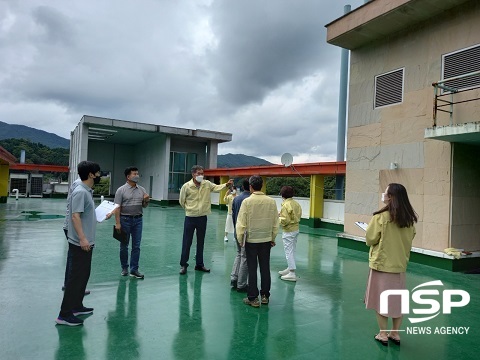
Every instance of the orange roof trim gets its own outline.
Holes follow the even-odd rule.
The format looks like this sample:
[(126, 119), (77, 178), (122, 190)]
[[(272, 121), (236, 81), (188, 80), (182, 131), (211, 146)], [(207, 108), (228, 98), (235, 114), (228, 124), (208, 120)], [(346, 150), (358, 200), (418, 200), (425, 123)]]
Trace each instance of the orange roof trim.
[(205, 176), (223, 176), (236, 177), (257, 175), (264, 176), (280, 176), (285, 177), (303, 175), (346, 175), (346, 162), (342, 162), (332, 162), (310, 163), (294, 164), (290, 166), (286, 167), (282, 165), (253, 166), (249, 167), (227, 168), (204, 169)]

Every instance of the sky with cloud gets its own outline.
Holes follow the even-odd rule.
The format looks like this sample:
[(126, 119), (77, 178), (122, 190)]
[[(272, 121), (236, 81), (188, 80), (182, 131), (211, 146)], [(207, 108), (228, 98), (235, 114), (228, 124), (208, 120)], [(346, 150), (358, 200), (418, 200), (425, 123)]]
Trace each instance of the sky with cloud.
[(297, 163), (336, 160), (336, 147), (340, 60), (340, 48), (327, 44), (324, 25), (343, 15), (344, 4), (351, 4), (353, 9), (363, 4), (363, 0), (348, 1), (320, 0), (181, 0), (104, 0), (100, 1), (58, 0), (0, 0), (0, 121), (34, 127), (67, 138), (84, 114), (154, 124), (233, 133), (233, 141), (219, 145), (219, 154), (238, 153), (260, 157), (279, 164), (281, 153), (290, 152)]

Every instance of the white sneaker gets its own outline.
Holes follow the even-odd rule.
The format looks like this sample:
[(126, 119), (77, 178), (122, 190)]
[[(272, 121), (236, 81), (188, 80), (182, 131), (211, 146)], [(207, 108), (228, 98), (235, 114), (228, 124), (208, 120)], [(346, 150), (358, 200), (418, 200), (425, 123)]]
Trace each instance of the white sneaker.
[(282, 280), (291, 281), (295, 282), (297, 279), (295, 272), (289, 272), (288, 274), (281, 276), (281, 278)]
[(228, 242), (228, 238), (226, 235), (224, 238), (225, 243), (226, 242)]
[(290, 272), (289, 268), (284, 269), (286, 270), (278, 271), (278, 274), (282, 276), (289, 274)]

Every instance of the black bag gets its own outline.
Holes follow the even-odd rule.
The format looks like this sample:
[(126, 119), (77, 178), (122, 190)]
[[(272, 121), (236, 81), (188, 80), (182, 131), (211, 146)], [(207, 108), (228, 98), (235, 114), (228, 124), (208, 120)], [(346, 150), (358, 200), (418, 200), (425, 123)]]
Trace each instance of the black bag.
[(113, 229), (113, 238), (114, 238), (123, 244), (128, 245), (128, 239), (127, 234), (122, 230), (124, 229), (120, 229), (120, 231), (117, 230), (114, 224)]

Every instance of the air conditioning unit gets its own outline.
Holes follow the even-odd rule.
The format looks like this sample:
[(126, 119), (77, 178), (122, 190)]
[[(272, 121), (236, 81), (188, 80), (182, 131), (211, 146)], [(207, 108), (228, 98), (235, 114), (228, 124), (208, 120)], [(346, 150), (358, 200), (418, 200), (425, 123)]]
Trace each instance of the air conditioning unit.
[(43, 191), (43, 175), (41, 174), (31, 174), (30, 183), (30, 189), (29, 196), (32, 197), (42, 197)]
[(15, 189), (19, 190), (18, 191), (18, 196), (21, 197), (26, 197), (28, 192), (28, 174), (10, 174), (9, 196), (16, 197), (16, 193), (12, 191)]

